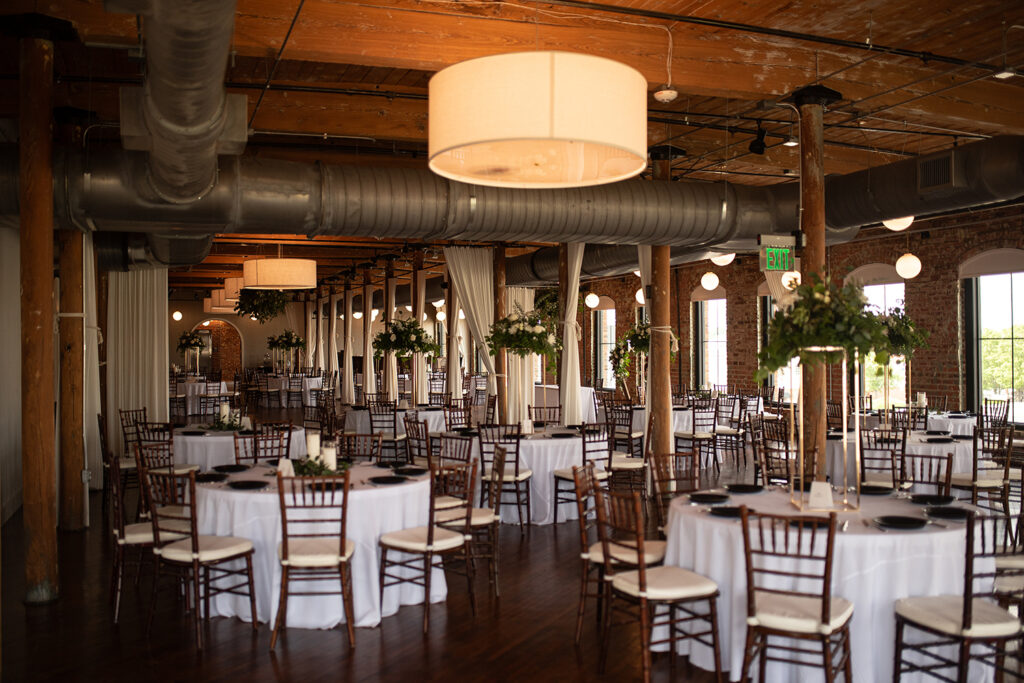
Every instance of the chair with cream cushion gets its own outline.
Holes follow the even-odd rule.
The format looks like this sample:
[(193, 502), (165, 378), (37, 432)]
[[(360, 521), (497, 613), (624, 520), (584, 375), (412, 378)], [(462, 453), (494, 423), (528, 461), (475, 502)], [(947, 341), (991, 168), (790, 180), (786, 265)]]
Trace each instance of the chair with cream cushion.
[(715, 432), (716, 450), (720, 452), (733, 455), (734, 463), (738, 468), (740, 457), (746, 465), (746, 436), (745, 427), (747, 423), (746, 415), (748, 410), (746, 397), (737, 395), (720, 397), (718, 400)]
[(692, 451), (667, 454), (651, 454), (650, 459), (655, 499), (655, 508), (659, 530), (666, 530), (668, 523), (668, 510), (672, 499), (683, 494), (699, 490), (699, 468), (697, 455)]
[(398, 463), (404, 463), (408, 461), (408, 452), (405, 434), (398, 433), (397, 404), (392, 401), (375, 401), (368, 403), (368, 407), (372, 432), (381, 434), (382, 440), (382, 457), (385, 452), (390, 451), (392, 455), (391, 462)]
[[(834, 543), (838, 517), (833, 511), (828, 518), (762, 514), (754, 512), (743, 506), (741, 510), (747, 585), (747, 635), (741, 678), (746, 678), (752, 663), (758, 660), (760, 681), (765, 681), (767, 659), (805, 666), (823, 666), (826, 680), (834, 681), (837, 672), (842, 670), (846, 683), (852, 683), (849, 624), (855, 607), (849, 600), (831, 594)], [(806, 646), (784, 640), (809, 641)]]
[(345, 433), (338, 436), (338, 457), (348, 459), (354, 462), (363, 461), (373, 463), (380, 463), (382, 438), (380, 434), (369, 434)]
[[(247, 539), (227, 536), (201, 535), (197, 531), (195, 470), (178, 473), (150, 469), (142, 473), (143, 483), (152, 519), (153, 550), (156, 562), (149, 621), (151, 626), (155, 612), (160, 579), (165, 573), (174, 576), (176, 588), (184, 580), (192, 606), (192, 616), (197, 648), (203, 649), (201, 612), (209, 619), (209, 601), (212, 596), (227, 593), (249, 596), (250, 618), (254, 632), (258, 627), (252, 567), (253, 543)], [(244, 561), (244, 570), (223, 565), (237, 561)]]
[(902, 461), (906, 448), (907, 430), (903, 428), (887, 429), (861, 430), (860, 434), (861, 442), (861, 480), (863, 484), (879, 486), (896, 487), (900, 477), (897, 467)]
[[(506, 453), (501, 492), (502, 505), (515, 506), (518, 512), (521, 533), (525, 530), (531, 519), (531, 509), (530, 494), (533, 472), (529, 469), (521, 466), (519, 459), (519, 449), (522, 437), (520, 425), (479, 425), (479, 447), (480, 451), (481, 471), (485, 478), (491, 470), (494, 455), (500, 446)], [(488, 502), (486, 498), (490, 491), (486, 486), (481, 489), (480, 505), (493, 504), (493, 501)]]
[[(607, 425), (587, 425), (585, 422), (582, 426), (581, 443), (581, 457), (580, 466), (584, 467), (589, 463), (595, 464), (594, 476), (597, 481), (605, 481), (610, 475), (609, 467), (612, 454), (612, 443), (611, 434)], [(555, 469), (553, 473), (555, 483), (554, 514), (555, 523), (558, 523), (558, 510), (560, 505), (567, 504), (574, 505), (577, 501), (575, 490), (573, 468)]]
[(614, 447), (616, 451), (624, 451), (629, 457), (642, 457), (644, 450), (644, 429), (633, 429), (633, 406), (626, 404), (613, 404), (606, 408), (606, 413), (610, 411), (611, 421), (614, 431)]
[(420, 420), (418, 411), (410, 410), (405, 413), (403, 418), (406, 434), (407, 446), (410, 462), (417, 466), (429, 468), (432, 457), (432, 441), (436, 441), (436, 437), (432, 440), (426, 420)]
[[(473, 489), (478, 475), (476, 462), (445, 466), (433, 465), (430, 474), (430, 499), (426, 525), (385, 533), (378, 539), (381, 552), (379, 582), (381, 603), (386, 588), (406, 583), (411, 583), (424, 589), (423, 634), (427, 634), (429, 625), (431, 577), (435, 557), (466, 555), (466, 542), (473, 537), (471, 532)], [(443, 496), (459, 502), (446, 508), (463, 521), (459, 529), (436, 525), (437, 501)], [(465, 565), (471, 608), (475, 614), (475, 596), (473, 586), (473, 562), (466, 560)]]
[(315, 590), (313, 586), (291, 595), (304, 596), (341, 595), (345, 614), (349, 648), (354, 649), (354, 618), (351, 567), (350, 561), (356, 545), (346, 535), (350, 475), (347, 470), (340, 476), (322, 476), (285, 477), (278, 471), (277, 480), (281, 519), (282, 540), (277, 549), (282, 572), (278, 609), (269, 647), (274, 650), (280, 630), (286, 627), (286, 617), (291, 581), (316, 582), (337, 581), (338, 590), (324, 590), (325, 583), (315, 584), (322, 589)]
[(240, 465), (255, 466), (266, 460), (280, 460), (288, 457), (288, 443), (291, 437), (290, 430), (254, 431), (251, 435), (234, 434), (235, 463)]
[(975, 427), (973, 436), (972, 471), (964, 473), (954, 473), (951, 478), (951, 486), (954, 491), (970, 491), (971, 504), (994, 511), (1000, 514), (1009, 515), (1011, 449), (1013, 440), (1013, 427)]
[(940, 495), (949, 495), (952, 472), (953, 454), (938, 455), (913, 453), (903, 453), (899, 467), (901, 488), (912, 490), (917, 493), (934, 493)]
[[(670, 658), (675, 656), (677, 642), (686, 639), (712, 649), (717, 680), (722, 681), (722, 676), (717, 614), (718, 586), (714, 581), (684, 568), (664, 565), (653, 567), (652, 559), (661, 560), (649, 545), (662, 546), (662, 542), (646, 540), (641, 497), (638, 492), (614, 492), (595, 485), (594, 492), (598, 532), (601, 544), (601, 558), (604, 571), (603, 591), (606, 602), (603, 620), (600, 669), (603, 673), (610, 645), (610, 634), (615, 614), (638, 624), (640, 629), (642, 672), (645, 683), (651, 680), (651, 646), (668, 644)], [(667, 636), (661, 640), (652, 642), (652, 629), (667, 629)]]
[(691, 431), (674, 433), (675, 451), (695, 451), (700, 452), (702, 469), (713, 466), (716, 473), (720, 470), (717, 455), (717, 405), (715, 399), (697, 397), (691, 401)]
[[(1000, 560), (1013, 557), (1020, 549), (1007, 541), (1011, 534), (1011, 517), (1003, 515), (976, 516), (973, 510), (968, 513), (963, 593), (959, 594), (902, 598), (895, 603), (896, 633), (893, 681), (898, 681), (904, 673), (924, 672), (941, 680), (966, 681), (971, 661), (977, 661), (994, 670), (994, 680), (1001, 680), (1008, 672), (1015, 681), (1020, 675), (1004, 665), (1007, 652), (1012, 649), (1015, 656), (1019, 655), (1022, 637), (1021, 619), (1006, 609), (1007, 605), (1021, 606), (1024, 601), (1024, 564), (1008, 565)], [(956, 645), (959, 651), (955, 659), (951, 658), (949, 645)], [(904, 657), (905, 650), (916, 654), (911, 658)], [(904, 638), (908, 629), (913, 631), (913, 637)], [(939, 674), (946, 669), (954, 669), (947, 675)], [(1015, 647), (1010, 647), (1012, 641), (1018, 641)]]

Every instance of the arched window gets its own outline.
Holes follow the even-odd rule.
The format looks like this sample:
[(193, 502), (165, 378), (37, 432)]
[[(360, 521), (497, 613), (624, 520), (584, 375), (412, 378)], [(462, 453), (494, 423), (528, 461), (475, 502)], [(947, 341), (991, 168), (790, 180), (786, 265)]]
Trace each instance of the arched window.
[(1000, 399), (1009, 401), (1008, 420), (1024, 423), (1024, 250), (1007, 248), (986, 251), (964, 261), (959, 268), (960, 278), (964, 280), (965, 310), (968, 334), (967, 357), (970, 370), (968, 399), (970, 405), (977, 409), (984, 399)]
[(691, 292), (693, 331), (693, 345), (692, 343), (694, 382), (695, 387), (728, 387), (727, 365), (727, 336), (726, 293), (724, 288), (720, 286), (711, 292), (699, 286)]

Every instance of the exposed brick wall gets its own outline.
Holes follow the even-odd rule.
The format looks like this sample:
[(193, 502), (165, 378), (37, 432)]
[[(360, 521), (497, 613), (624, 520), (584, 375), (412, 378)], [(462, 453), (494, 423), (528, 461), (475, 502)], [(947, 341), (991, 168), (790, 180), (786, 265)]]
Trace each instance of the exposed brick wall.
[[(827, 248), (828, 269), (839, 280), (855, 267), (876, 262), (892, 264), (907, 250), (919, 256), (923, 265), (920, 276), (905, 282), (906, 313), (930, 332), (929, 348), (917, 352), (912, 367), (912, 392), (925, 391), (930, 396), (947, 396), (951, 406), (961, 405), (965, 397), (964, 305), (958, 267), (963, 261), (983, 251), (1000, 248), (1024, 248), (1024, 208), (1018, 206), (976, 211), (948, 217), (919, 220), (905, 233), (895, 233), (882, 229), (865, 230), (857, 241)], [(728, 383), (746, 391), (753, 391), (759, 335), (758, 287), (763, 280), (755, 254), (740, 255), (732, 264), (721, 268), (705, 261), (673, 268), (671, 286), (675, 297), (671, 306), (672, 325), (680, 341), (680, 353), (672, 362), (672, 383), (692, 385), (691, 351), (692, 339), (690, 296), (705, 271), (716, 272), (726, 293), (728, 330)], [(617, 338), (625, 334), (634, 323), (635, 295), (640, 279), (631, 275), (590, 282), (591, 292), (610, 297), (616, 302)], [(830, 373), (831, 395), (839, 400), (842, 381), (837, 368)], [(582, 358), (590, 359), (592, 338), (588, 333), (581, 349)], [(584, 376), (592, 375), (592, 368)]]
[(228, 323), (218, 320), (212, 320), (207, 328), (210, 332), (213, 346), (211, 357), (212, 371), (221, 370), (223, 379), (230, 382), (236, 373), (240, 373), (242, 365), (241, 360), (241, 338), (237, 330)]

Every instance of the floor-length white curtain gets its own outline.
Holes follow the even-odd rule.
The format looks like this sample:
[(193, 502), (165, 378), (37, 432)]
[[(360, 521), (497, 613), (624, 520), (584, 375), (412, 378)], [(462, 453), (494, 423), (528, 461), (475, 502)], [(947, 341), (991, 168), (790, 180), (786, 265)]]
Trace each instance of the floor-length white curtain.
[(337, 305), (342, 294), (332, 293), (329, 298), (328, 312), (329, 320), (329, 348), (328, 352), (329, 356), (326, 368), (331, 374), (339, 371), (338, 356), (337, 322), (338, 318)]
[[(396, 354), (392, 352), (387, 352), (384, 358), (384, 380), (389, 400), (398, 402), (400, 398), (398, 390), (398, 382), (397, 361)], [(397, 279), (391, 278), (386, 281), (387, 293), (386, 301), (390, 303), (391, 309), (385, 311), (385, 322), (389, 323), (395, 320), (395, 297), (397, 285)]]
[(568, 243), (568, 278), (566, 296), (562, 358), (561, 408), (562, 425), (580, 424), (582, 419), (580, 370), (579, 363), (579, 351), (580, 327), (577, 321), (580, 273), (585, 243)]
[(351, 405), (355, 403), (353, 364), (352, 360), (354, 343), (352, 332), (352, 315), (353, 311), (352, 304), (354, 291), (347, 291), (344, 296), (344, 315), (343, 334), (344, 344), (341, 374), (341, 402), (347, 405)]
[(494, 360), (490, 349), (485, 340), (490, 333), (490, 328), (493, 322), (494, 302), (493, 285), (493, 250), (489, 248), (459, 247), (445, 247), (444, 252), (450, 275), (456, 287), (469, 328), (477, 347), (481, 352), (489, 376), (488, 389), (489, 393), (496, 393)]
[(303, 356), (302, 366), (310, 366), (314, 364), (316, 348), (316, 328), (314, 315), (315, 311), (315, 306), (314, 302), (306, 301), (304, 305), (305, 335), (306, 347)]
[[(641, 286), (645, 299), (645, 306), (647, 306), (646, 297), (650, 290), (649, 287), (652, 277), (652, 249), (650, 245), (638, 245), (637, 249), (641, 282)], [(648, 364), (643, 379), (643, 401), (646, 405), (646, 390), (650, 385), (650, 364)], [(637, 377), (638, 387), (638, 403), (640, 399), (640, 376)], [(639, 363), (639, 357), (636, 362)]]
[(317, 326), (316, 324), (317, 336), (316, 358), (315, 367), (318, 371), (326, 368), (325, 357), (325, 352), (327, 333), (327, 320), (324, 316), (323, 309), (328, 300), (318, 298), (316, 302)]
[(362, 297), (363, 316), (362, 320), (363, 336), (363, 380), (362, 387), (365, 403), (365, 394), (377, 394), (376, 378), (374, 370), (374, 354), (372, 328), (372, 301), (373, 287), (369, 285), (364, 285)]
[[(417, 405), (429, 403), (429, 385), (426, 360), (422, 353), (413, 354), (412, 365), (412, 372), (414, 380), (414, 389), (413, 403)], [(424, 322), (425, 304), (425, 293), (426, 271), (421, 270), (413, 275), (417, 278), (417, 297), (413, 304), (413, 311), (414, 319), (422, 326)]]
[(451, 279), (449, 270), (449, 276), (448, 285), (450, 293), (449, 298), (449, 310), (446, 319), (448, 334), (447, 368), (446, 372), (450, 397), (454, 399), (462, 399), (462, 389), (461, 385), (462, 369), (460, 358), (460, 347), (459, 318), (458, 314), (460, 302), (460, 294)]
[(102, 473), (102, 454), (100, 450), (98, 421), (95, 416), (101, 411), (101, 403), (98, 347), (100, 342), (97, 314), (96, 282), (92, 233), (85, 233), (83, 241), (83, 294), (84, 320), (84, 354), (83, 409), (84, 441), (87, 469), (91, 472), (90, 488), (99, 489), (103, 486)]
[(167, 269), (110, 272), (108, 291), (107, 356), (107, 421), (108, 446), (116, 453), (122, 453), (121, 429), (118, 410), (147, 407), (147, 417), (153, 421), (166, 421), (168, 416), (168, 374)]
[[(508, 368), (508, 415), (507, 420), (509, 424), (519, 424), (529, 418), (529, 407), (534, 400), (533, 365), (537, 355), (533, 354), (523, 357), (508, 352), (507, 356)], [(522, 287), (506, 287), (507, 308), (512, 311), (520, 310), (528, 312), (534, 309), (534, 289)]]

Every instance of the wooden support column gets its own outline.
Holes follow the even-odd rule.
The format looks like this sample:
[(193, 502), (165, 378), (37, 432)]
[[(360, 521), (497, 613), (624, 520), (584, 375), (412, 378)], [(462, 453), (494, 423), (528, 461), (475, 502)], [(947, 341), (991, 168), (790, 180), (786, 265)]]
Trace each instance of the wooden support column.
[[(507, 316), (506, 303), (506, 251), (504, 245), (496, 245), (494, 249), (494, 321), (498, 320)], [(507, 404), (508, 372), (507, 351), (503, 348), (494, 350), (497, 393), (496, 405), (497, 421), (502, 424), (507, 424)]]
[[(824, 278), (826, 274), (825, 247), (825, 194), (823, 142), (823, 112), (826, 105), (841, 99), (841, 94), (821, 86), (810, 86), (794, 93), (793, 99), (799, 110), (800, 127), (801, 229), (805, 238), (805, 245), (802, 251), (801, 274), (802, 282), (810, 282), (813, 275)], [(804, 364), (802, 370), (804, 453), (805, 463), (816, 451), (818, 479), (824, 481), (826, 473), (826, 433), (827, 429), (826, 388), (827, 366), (820, 364)]]
[[(370, 269), (365, 269), (363, 277), (363, 291), (362, 298), (363, 316), (362, 320), (363, 326), (363, 354), (362, 373), (363, 377), (362, 390), (362, 404), (367, 404), (366, 395), (368, 386), (370, 386), (371, 378), (375, 378), (374, 371), (374, 360), (372, 354), (367, 354), (368, 348), (366, 343), (367, 335), (367, 330), (372, 330), (372, 292), (369, 288), (372, 283)], [(372, 393), (379, 393), (380, 389), (374, 380)]]
[[(671, 394), (671, 337), (667, 332), (656, 331), (651, 333), (649, 364), (649, 383), (647, 395), (647, 404), (654, 427), (648, 436), (650, 451), (657, 454), (674, 452), (673, 435), (673, 420)], [(670, 307), (670, 246), (656, 245), (651, 247), (651, 279), (649, 291), (644, 293), (648, 303), (652, 328), (671, 328)], [(657, 160), (654, 165), (654, 176), (656, 180), (667, 181), (671, 179), (671, 160)]]
[(54, 346), (52, 289), (53, 267), (53, 183), (52, 154), (53, 42), (39, 38), (23, 38), (20, 42), (20, 124), (19, 173), (22, 361), (22, 434), (23, 508), (25, 536), (26, 603), (44, 603), (58, 598), (58, 578), (56, 520), (54, 394)]
[(60, 358), (60, 528), (64, 530), (78, 530), (84, 528), (84, 491), (81, 477), (85, 466), (83, 415), (84, 377), (84, 317), (80, 315), (83, 311), (83, 236), (80, 231), (72, 230), (59, 233), (60, 307), (62, 315), (59, 322)]

